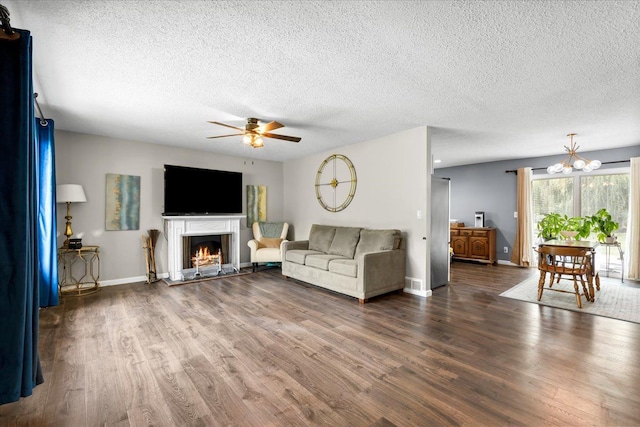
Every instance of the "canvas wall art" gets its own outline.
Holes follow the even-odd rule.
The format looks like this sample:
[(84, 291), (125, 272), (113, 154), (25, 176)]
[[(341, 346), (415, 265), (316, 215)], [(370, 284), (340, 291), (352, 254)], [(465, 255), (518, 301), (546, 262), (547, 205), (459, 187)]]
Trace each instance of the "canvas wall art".
[(109, 231), (128, 230), (139, 230), (140, 206), (140, 176), (136, 176), (113, 174), (106, 174), (106, 220), (105, 229)]
[(267, 187), (262, 185), (247, 185), (247, 227), (252, 227), (253, 222), (262, 222), (267, 220), (267, 216), (266, 197)]

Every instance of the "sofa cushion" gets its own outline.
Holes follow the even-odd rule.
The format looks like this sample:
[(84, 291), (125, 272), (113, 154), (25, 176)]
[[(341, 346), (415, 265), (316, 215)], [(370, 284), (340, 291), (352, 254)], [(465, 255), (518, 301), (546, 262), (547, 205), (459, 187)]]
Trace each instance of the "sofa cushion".
[(360, 239), (356, 248), (355, 256), (365, 253), (396, 249), (399, 247), (400, 239), (401, 234), (399, 230), (369, 230), (363, 229), (360, 233)]
[(329, 271), (333, 273), (351, 277), (357, 277), (357, 261), (353, 259), (334, 259), (329, 262)]
[(341, 259), (347, 259), (339, 255), (319, 254), (320, 255), (313, 254), (307, 256), (305, 260), (305, 265), (310, 267), (317, 268), (323, 270), (329, 270), (329, 264), (332, 260)]
[(297, 264), (304, 265), (307, 255), (321, 255), (324, 253), (310, 250), (287, 250), (285, 257), (286, 261), (292, 262)]
[(340, 255), (349, 258), (353, 258), (354, 256), (355, 250), (359, 240), (361, 228), (347, 227), (337, 227), (334, 238), (328, 251), (329, 254)]
[(313, 250), (322, 252), (327, 253), (330, 247), (336, 231), (336, 227), (313, 224), (310, 232), (309, 239), (309, 250)]
[(280, 238), (271, 238), (261, 237), (258, 241), (258, 248), (279, 248), (281, 243), (284, 240)]

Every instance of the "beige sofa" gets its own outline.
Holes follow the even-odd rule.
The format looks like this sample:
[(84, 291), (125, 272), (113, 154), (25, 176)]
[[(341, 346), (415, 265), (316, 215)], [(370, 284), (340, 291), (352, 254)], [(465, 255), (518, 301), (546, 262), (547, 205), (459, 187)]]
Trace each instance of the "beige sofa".
[(372, 297), (404, 288), (405, 267), (406, 257), (405, 250), (401, 248), (401, 233), (397, 230), (375, 230), (352, 227), (342, 227), (313, 224), (308, 240), (283, 242), (282, 247), (282, 275), (357, 298), (362, 304)]

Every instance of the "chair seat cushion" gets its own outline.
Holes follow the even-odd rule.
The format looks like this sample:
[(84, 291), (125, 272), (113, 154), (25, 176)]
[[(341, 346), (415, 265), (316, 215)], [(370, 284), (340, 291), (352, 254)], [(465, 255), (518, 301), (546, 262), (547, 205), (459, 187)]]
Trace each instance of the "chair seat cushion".
[(279, 248), (263, 248), (259, 250), (255, 253), (256, 259), (252, 262), (281, 262), (281, 253)]
[(283, 239), (279, 238), (273, 238), (261, 237), (258, 241), (258, 249), (263, 248), (280, 248), (280, 244), (282, 243)]

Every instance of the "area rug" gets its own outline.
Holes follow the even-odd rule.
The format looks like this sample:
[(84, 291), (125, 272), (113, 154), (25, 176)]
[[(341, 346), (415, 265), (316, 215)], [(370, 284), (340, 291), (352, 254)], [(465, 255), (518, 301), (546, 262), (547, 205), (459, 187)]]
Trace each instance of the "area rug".
[[(601, 291), (596, 291), (595, 302), (591, 303), (582, 298), (583, 309), (578, 308), (575, 299), (575, 295), (545, 290), (541, 301), (537, 301), (537, 287), (539, 275), (527, 279), (499, 295), (500, 296), (513, 299), (593, 315), (607, 317), (636, 323), (640, 323), (640, 282), (626, 280), (622, 284), (619, 278), (601, 278)], [(563, 280), (558, 284), (553, 284), (554, 288), (564, 289), (573, 292), (573, 281)]]

